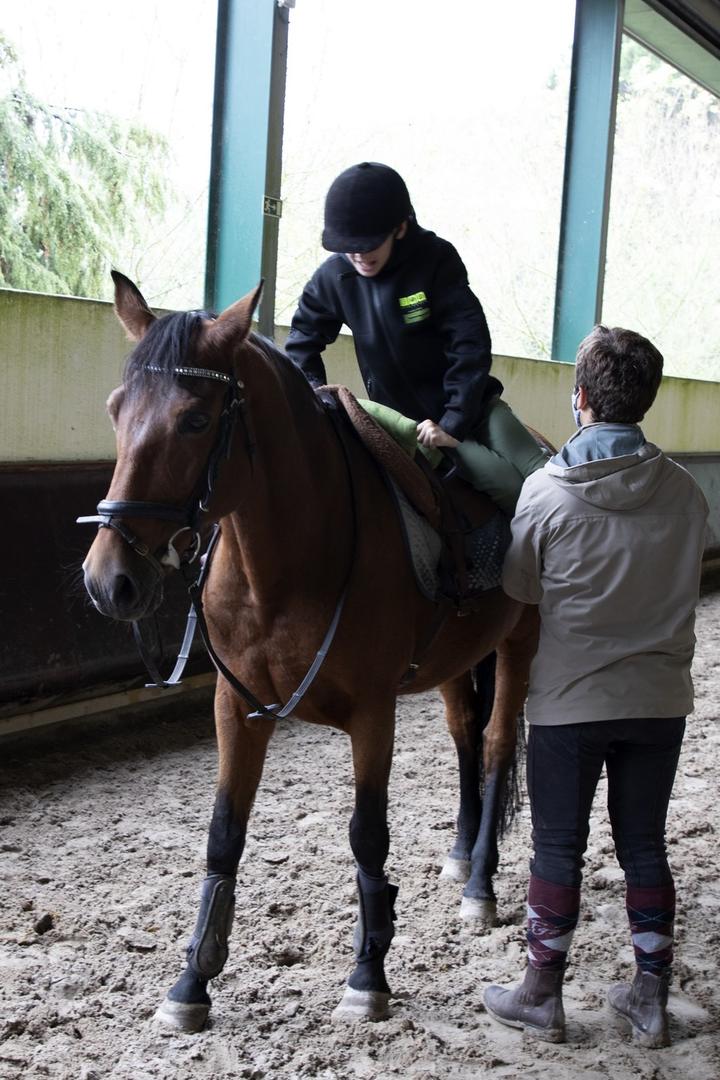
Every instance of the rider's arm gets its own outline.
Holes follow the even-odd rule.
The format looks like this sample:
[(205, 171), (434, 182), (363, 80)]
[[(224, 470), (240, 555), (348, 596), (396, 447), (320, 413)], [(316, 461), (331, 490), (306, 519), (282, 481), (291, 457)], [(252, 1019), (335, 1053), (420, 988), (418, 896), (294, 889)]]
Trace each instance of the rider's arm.
[(491, 364), (491, 339), (482, 306), (469, 287), (466, 268), (455, 249), (448, 243), (446, 253), (438, 265), (432, 289), (433, 316), (443, 341), (447, 364), (443, 383), (445, 394), (445, 410), (439, 421), (440, 427), (448, 434), (461, 441), (470, 434), (482, 411), (486, 386)]
[(321, 355), (327, 345), (336, 340), (344, 320), (336, 311), (336, 300), (329, 285), (327, 272), (322, 265), (305, 287), (292, 320), (291, 327), (285, 346), (288, 356), (303, 372), (310, 383), (315, 387), (326, 384), (326, 371)]

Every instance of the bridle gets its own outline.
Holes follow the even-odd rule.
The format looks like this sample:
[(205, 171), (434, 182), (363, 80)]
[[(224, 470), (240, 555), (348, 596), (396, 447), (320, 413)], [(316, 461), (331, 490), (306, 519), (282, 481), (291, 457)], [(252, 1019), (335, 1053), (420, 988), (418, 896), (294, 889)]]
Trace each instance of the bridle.
[[(357, 518), (356, 498), (349, 453), (343, 429), (331, 402), (322, 399), (342, 448), (349, 480), (352, 512), (352, 545), (351, 556), (339, 599), (325, 637), (301, 683), (285, 704), (264, 705), (226, 666), (212, 645), (203, 609), (202, 594), (215, 548), (220, 536), (220, 523), (215, 524), (206, 552), (200, 561), (200, 572), (193, 582), (187, 578), (187, 569), (198, 557), (203, 546), (201, 516), (208, 512), (221, 462), (230, 457), (235, 429), (239, 419), (243, 428), (247, 455), (252, 466), (255, 448), (251, 433), (243, 382), (223, 373), (203, 368), (179, 366), (168, 370), (173, 375), (217, 380), (227, 385), (225, 401), (219, 418), (217, 435), (203, 473), (204, 481), (184, 506), (151, 501), (103, 500), (97, 505), (97, 514), (76, 518), (77, 524), (97, 523), (99, 528), (109, 528), (118, 533), (134, 552), (147, 560), (162, 580), (167, 566), (184, 572), (191, 603), (182, 645), (171, 675), (167, 679), (161, 676), (146, 644), (139, 621), (132, 622), (133, 632), (138, 650), (153, 681), (146, 686), (164, 688), (180, 684), (197, 627), (200, 631), (205, 647), (214, 665), (234, 690), (254, 711), (248, 714), (248, 720), (263, 717), (274, 720), (290, 716), (310, 688), (323, 663), (334, 638), (344, 606), (355, 561)], [(170, 538), (163, 554), (154, 553), (118, 518), (131, 517), (171, 521), (180, 525)], [(180, 555), (174, 545), (175, 538), (189, 529), (193, 535), (190, 546)], [(163, 374), (166, 369), (148, 364), (144, 370)]]
[[(211, 379), (225, 384), (227, 388), (224, 404), (219, 418), (217, 435), (199, 486), (184, 506), (151, 501), (103, 500), (97, 505), (97, 514), (78, 518), (77, 523), (97, 523), (99, 528), (110, 528), (117, 532), (136, 553), (148, 561), (160, 578), (164, 577), (164, 567), (180, 569), (182, 563), (189, 565), (196, 560), (202, 547), (201, 524), (202, 515), (208, 513), (221, 461), (229, 458), (238, 417), (243, 425), (248, 456), (252, 462), (254, 448), (249, 431), (243, 382), (229, 375), (209, 369), (193, 367), (175, 367), (169, 372), (176, 376)], [(169, 521), (180, 525), (168, 541), (164, 554), (155, 553), (118, 519), (127, 517)], [(175, 546), (175, 539), (187, 530), (192, 533), (191, 541), (181, 557)], [(154, 373), (163, 373), (165, 369), (149, 364), (144, 370)]]

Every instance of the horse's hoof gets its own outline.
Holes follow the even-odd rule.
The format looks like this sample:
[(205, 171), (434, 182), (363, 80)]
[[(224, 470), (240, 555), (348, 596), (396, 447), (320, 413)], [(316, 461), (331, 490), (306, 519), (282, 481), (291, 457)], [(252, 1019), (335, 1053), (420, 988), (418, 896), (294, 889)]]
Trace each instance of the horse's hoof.
[(468, 860), (455, 858), (449, 855), (445, 861), (440, 873), (440, 878), (462, 884), (465, 884), (469, 879), (471, 871), (471, 862)]
[(210, 1004), (194, 1003), (183, 1003), (174, 1001), (166, 997), (154, 1014), (154, 1019), (181, 1032), (188, 1033), (196, 1033), (201, 1031), (205, 1026), (210, 1010)]
[(463, 921), (473, 924), (478, 929), (489, 929), (497, 925), (497, 906), (495, 901), (487, 899), (478, 899), (464, 896), (461, 901), (460, 912), (460, 917)]
[(340, 1022), (352, 1022), (364, 1020), (375, 1021), (381, 1021), (389, 1018), (389, 993), (372, 991), (360, 991), (347, 987), (340, 1003), (334, 1010), (332, 1014), (332, 1020)]

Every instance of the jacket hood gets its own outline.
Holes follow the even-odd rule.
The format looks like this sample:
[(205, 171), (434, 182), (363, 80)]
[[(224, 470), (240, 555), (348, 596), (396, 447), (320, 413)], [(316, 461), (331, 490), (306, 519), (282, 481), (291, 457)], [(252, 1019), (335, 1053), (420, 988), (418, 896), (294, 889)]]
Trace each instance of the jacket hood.
[(557, 485), (570, 488), (574, 495), (593, 506), (609, 510), (634, 509), (643, 505), (652, 497), (662, 479), (666, 459), (657, 446), (646, 441), (638, 425), (596, 423), (583, 426), (544, 467)]

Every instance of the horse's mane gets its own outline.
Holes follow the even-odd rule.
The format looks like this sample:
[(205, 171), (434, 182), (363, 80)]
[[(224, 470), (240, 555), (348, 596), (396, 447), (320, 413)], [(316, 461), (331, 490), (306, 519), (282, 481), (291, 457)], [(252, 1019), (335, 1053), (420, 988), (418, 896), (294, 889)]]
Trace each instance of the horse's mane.
[(215, 314), (205, 311), (188, 311), (172, 313), (161, 317), (152, 323), (146, 334), (131, 353), (126, 363), (124, 377), (126, 385), (143, 381), (147, 375), (149, 366), (153, 368), (153, 374), (159, 373), (173, 378), (173, 368), (188, 365), (192, 357), (193, 344), (203, 320), (215, 318)]
[(286, 388), (289, 393), (297, 391), (301, 393), (309, 394), (314, 400), (315, 396), (308, 381), (298, 366), (289, 358), (287, 354), (268, 338), (258, 332), (250, 332), (249, 341), (264, 354), (271, 362), (275, 364), (284, 381)]

